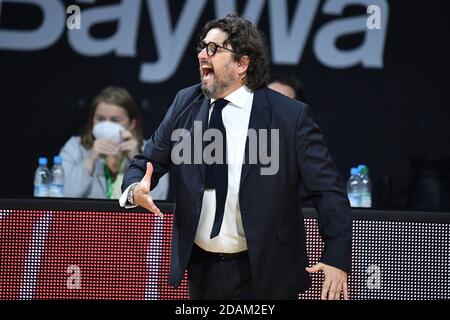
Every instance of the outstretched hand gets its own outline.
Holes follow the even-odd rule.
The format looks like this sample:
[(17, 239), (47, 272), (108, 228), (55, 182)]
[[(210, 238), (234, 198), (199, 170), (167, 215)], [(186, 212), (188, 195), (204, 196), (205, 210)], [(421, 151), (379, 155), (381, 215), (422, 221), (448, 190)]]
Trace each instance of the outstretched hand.
[(138, 184), (134, 187), (133, 194), (133, 198), (134, 204), (138, 205), (154, 213), (163, 219), (163, 214), (159, 209), (154, 203), (153, 199), (150, 194), (151, 183), (151, 179), (153, 172), (153, 167), (151, 163), (147, 162), (146, 174)]
[(348, 300), (347, 273), (342, 270), (323, 263), (318, 263), (312, 267), (305, 268), (308, 273), (314, 273), (322, 271), (324, 274), (325, 278), (322, 290), (321, 297), (322, 300), (340, 300), (341, 291), (344, 295), (344, 300)]

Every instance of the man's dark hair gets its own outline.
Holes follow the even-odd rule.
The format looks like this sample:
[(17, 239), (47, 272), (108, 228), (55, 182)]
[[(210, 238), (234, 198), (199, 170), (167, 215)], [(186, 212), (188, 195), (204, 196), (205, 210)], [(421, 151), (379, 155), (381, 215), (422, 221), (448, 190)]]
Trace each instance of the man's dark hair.
[(245, 79), (248, 87), (252, 90), (258, 89), (267, 85), (269, 77), (269, 55), (264, 34), (260, 31), (249, 21), (234, 14), (230, 14), (221, 19), (209, 21), (203, 28), (199, 36), (199, 40), (203, 41), (210, 29), (218, 28), (229, 35), (222, 46), (229, 44), (235, 52), (233, 55), (234, 61), (239, 61), (242, 56), (247, 55), (250, 61)]
[(272, 74), (270, 78), (270, 83), (273, 83), (277, 82), (290, 87), (294, 90), (296, 97), (294, 98), (302, 102), (307, 103), (302, 83), (295, 75), (291, 74), (280, 73), (278, 74)]

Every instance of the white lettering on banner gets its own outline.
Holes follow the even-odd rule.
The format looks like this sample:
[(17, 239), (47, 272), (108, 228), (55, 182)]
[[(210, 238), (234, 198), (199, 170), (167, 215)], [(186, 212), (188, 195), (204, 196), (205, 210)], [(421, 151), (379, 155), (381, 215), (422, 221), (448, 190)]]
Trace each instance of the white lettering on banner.
[[(333, 68), (347, 68), (360, 64), (368, 68), (383, 68), (383, 56), (387, 22), (389, 11), (388, 5), (385, 0), (328, 0), (323, 8), (324, 13), (332, 15), (337, 15), (342, 14), (346, 6), (353, 4), (368, 6), (374, 3), (380, 7), (384, 13), (383, 26), (382, 30), (368, 30), (366, 24), (367, 16), (345, 18), (330, 22), (323, 26), (318, 32), (313, 44), (314, 51), (319, 61), (326, 66)], [(338, 38), (345, 35), (361, 33), (365, 33), (365, 38), (363, 43), (360, 47), (350, 50), (341, 50), (337, 48), (335, 44)]]
[(281, 64), (296, 64), (300, 61), (304, 47), (320, 2), (320, 0), (316, 0), (302, 1), (298, 3), (293, 17), (293, 21), (290, 30), (288, 30), (288, 10), (286, 0), (269, 0), (269, 14), (271, 35), (275, 35), (271, 39), (273, 44), (272, 48), (273, 62)]
[(42, 23), (38, 28), (32, 30), (24, 31), (12, 30), (8, 31), (0, 29), (0, 49), (13, 50), (33, 51), (48, 48), (58, 41), (64, 30), (65, 18), (65, 8), (59, 0), (36, 1), (34, 0), (18, 0), (12, 1), (4, 0), (0, 0), (0, 19), (4, 2), (13, 2), (16, 4), (25, 4), (38, 6), (41, 11), (43, 16)]
[[(142, 62), (138, 78), (143, 82), (155, 83), (165, 81), (174, 75), (198, 25), (206, 6), (207, 0), (185, 0), (177, 21), (172, 21), (168, 0), (149, 0), (145, 1), (123, 0), (116, 4), (83, 8), (83, 27), (75, 31), (67, 31), (68, 42), (74, 51), (84, 56), (101, 56), (113, 53), (119, 57), (137, 57), (137, 42), (141, 13), (146, 3), (158, 59), (151, 62)], [(389, 14), (389, 7), (386, 0), (325, 0), (321, 13), (328, 15), (342, 15), (346, 7), (358, 5), (373, 13), (369, 18), (372, 29), (368, 28), (369, 22), (367, 15), (341, 18), (323, 24), (317, 32), (313, 41), (313, 51), (320, 63), (331, 68), (348, 68), (360, 64), (366, 68), (382, 68), (386, 33)], [(274, 64), (299, 65), (314, 21), (318, 13), (321, 0), (299, 0), (292, 15), (290, 27), (287, 0), (247, 0), (242, 15), (257, 25), (262, 14), (265, 4), (268, 3), (268, 10), (272, 58)], [(0, 14), (6, 2), (25, 4), (37, 6), (42, 12), (43, 18), (41, 25), (34, 29), (25, 31), (0, 29), (0, 50), (13, 50), (34, 51), (51, 47), (61, 36), (65, 29), (66, 12), (61, 2), (57, 0), (36, 1), (30, 0), (0, 0)], [(364, 41), (359, 47), (349, 50), (343, 50), (336, 47), (337, 39), (344, 35), (365, 33)], [(90, 29), (97, 24), (115, 21), (119, 24), (114, 34), (106, 38), (95, 38), (90, 33)], [(214, 0), (216, 17), (221, 17), (228, 13), (237, 11), (236, 0)], [(72, 19), (70, 25), (77, 27), (77, 21)]]
[(177, 25), (174, 29), (170, 24), (171, 16), (167, 1), (157, 0), (147, 0), (149, 14), (155, 38), (159, 59), (153, 63), (144, 63), (141, 67), (139, 79), (144, 82), (161, 82), (167, 80), (175, 73), (184, 52), (204, 8), (206, 4), (206, 0), (186, 0)]
[[(73, 49), (80, 54), (87, 56), (102, 56), (110, 53), (114, 53), (118, 56), (123, 57), (136, 57), (136, 43), (140, 10), (140, 1), (130, 0), (122, 0), (121, 4), (111, 5), (106, 5), (83, 10), (83, 29), (77, 32), (68, 32), (68, 40)], [(93, 25), (112, 21), (118, 21), (118, 27), (116, 33), (110, 37), (101, 39), (93, 38), (90, 34), (90, 30)]]
[[(244, 16), (254, 24), (258, 24), (260, 18), (265, 4), (265, 0), (248, 0), (242, 14)], [(235, 0), (230, 0), (226, 1), (222, 0), (215, 0), (215, 13), (216, 17), (222, 17), (230, 13), (234, 12), (238, 12)]]

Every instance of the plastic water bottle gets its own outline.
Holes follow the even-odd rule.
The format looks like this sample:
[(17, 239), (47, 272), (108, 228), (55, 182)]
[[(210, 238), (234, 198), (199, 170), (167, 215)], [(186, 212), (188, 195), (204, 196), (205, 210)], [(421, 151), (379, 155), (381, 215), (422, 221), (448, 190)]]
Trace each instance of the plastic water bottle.
[(358, 168), (351, 168), (350, 172), (350, 176), (347, 183), (347, 193), (350, 203), (351, 207), (360, 207), (361, 203), (360, 189), (361, 181)]
[(50, 185), (50, 188), (49, 193), (50, 197), (64, 197), (64, 171), (62, 167), (62, 158), (59, 156), (55, 156), (53, 162), (54, 164), (51, 170), (52, 181)]
[(359, 165), (358, 167), (360, 172), (361, 184), (360, 188), (361, 202), (361, 207), (369, 208), (372, 207), (372, 196), (371, 191), (372, 189), (371, 182), (370, 178), (368, 174), (368, 167), (364, 165)]
[(47, 158), (43, 157), (40, 157), (38, 161), (40, 166), (36, 169), (35, 173), (34, 184), (34, 196), (37, 197), (48, 197), (49, 195), (49, 185), (51, 181), (51, 175), (49, 170), (47, 166)]

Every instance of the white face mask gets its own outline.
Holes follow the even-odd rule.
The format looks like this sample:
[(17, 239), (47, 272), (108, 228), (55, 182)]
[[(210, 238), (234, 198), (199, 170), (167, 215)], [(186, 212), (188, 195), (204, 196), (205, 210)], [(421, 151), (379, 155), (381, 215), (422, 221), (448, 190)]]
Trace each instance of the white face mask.
[(126, 130), (119, 124), (109, 121), (102, 121), (94, 125), (92, 132), (93, 134), (96, 139), (108, 139), (112, 140), (117, 143), (121, 142), (120, 130)]

